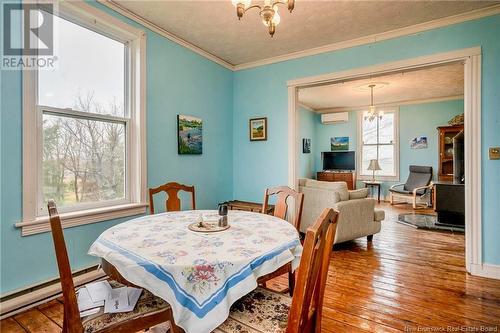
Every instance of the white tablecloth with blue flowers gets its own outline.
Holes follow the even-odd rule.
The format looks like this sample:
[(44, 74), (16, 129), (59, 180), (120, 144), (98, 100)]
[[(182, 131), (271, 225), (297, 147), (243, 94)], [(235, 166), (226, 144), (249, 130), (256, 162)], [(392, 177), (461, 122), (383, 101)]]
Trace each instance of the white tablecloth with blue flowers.
[(203, 333), (210, 332), (222, 323), (228, 316), (231, 304), (257, 287), (257, 277), (271, 273), (291, 261), (293, 270), (298, 266), (302, 250), (298, 233), (292, 225), (278, 218), (269, 215), (240, 211), (229, 211), (228, 217), (230, 228), (222, 232), (208, 233), (200, 233), (189, 230), (187, 225), (197, 221), (201, 213), (205, 221), (215, 221), (218, 216), (216, 211), (197, 211), (171, 212), (141, 217), (115, 226), (103, 232), (90, 248), (89, 254), (103, 258), (115, 267), (122, 276), (130, 282), (146, 289), (165, 300), (171, 305), (176, 324), (189, 333)]

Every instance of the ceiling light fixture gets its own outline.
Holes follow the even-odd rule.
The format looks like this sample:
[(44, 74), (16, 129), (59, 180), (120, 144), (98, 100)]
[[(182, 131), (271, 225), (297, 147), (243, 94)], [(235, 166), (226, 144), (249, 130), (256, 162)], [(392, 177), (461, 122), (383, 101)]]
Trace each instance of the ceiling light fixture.
[(295, 0), (278, 0), (274, 1), (270, 0), (265, 0), (263, 5), (251, 5), (251, 0), (231, 0), (236, 9), (237, 16), (240, 21), (244, 14), (244, 13), (250, 9), (255, 8), (259, 9), (259, 13), (263, 23), (268, 29), (270, 35), (272, 38), (276, 30), (276, 26), (280, 23), (280, 17), (278, 13), (278, 5), (282, 4), (286, 5), (291, 14), (293, 10), (295, 5)]
[(384, 112), (380, 110), (381, 111), (378, 111), (374, 104), (373, 90), (376, 86), (376, 84), (370, 84), (368, 87), (370, 88), (371, 94), (371, 101), (367, 115), (364, 116), (365, 120), (369, 120), (370, 122), (374, 120), (378, 117), (380, 119), (382, 119)]

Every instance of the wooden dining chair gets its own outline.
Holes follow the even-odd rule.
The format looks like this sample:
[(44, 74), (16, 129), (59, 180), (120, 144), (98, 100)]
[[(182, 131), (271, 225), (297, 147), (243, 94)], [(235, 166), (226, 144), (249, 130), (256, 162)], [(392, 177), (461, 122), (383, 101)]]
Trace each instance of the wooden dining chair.
[(292, 298), (281, 293), (277, 293), (260, 287), (238, 301), (232, 306), (228, 319), (213, 332), (218, 333), (255, 332), (262, 333), (266, 332), (285, 333), (320, 333), (323, 301), (332, 248), (337, 226), (338, 213), (330, 208), (326, 208), (314, 224), (307, 230), (300, 264), (298, 271), (297, 287), (296, 292)]
[(158, 193), (162, 192), (166, 192), (167, 197), (166, 202), (166, 212), (175, 211), (181, 211), (181, 202), (178, 196), (178, 191), (185, 191), (191, 193), (192, 201), (192, 209), (195, 210), (196, 209), (195, 200), (195, 190), (194, 186), (189, 186), (177, 183), (178, 182), (170, 182), (165, 184), (158, 187), (149, 189), (149, 200), (150, 214), (154, 214), (154, 205), (153, 196)]
[[(274, 216), (284, 220), (286, 220), (288, 211), (288, 199), (293, 197), (295, 206), (295, 213), (292, 215), (293, 219), (292, 223), (299, 233), (300, 231), (300, 227), (303, 205), (304, 194), (296, 191), (286, 186), (279, 186), (281, 187), (270, 188), (265, 190), (262, 212), (266, 212), (268, 210), (269, 200), (270, 196), (275, 196), (277, 197), (274, 210)], [(265, 286), (266, 281), (278, 276), (288, 273), (289, 285), (288, 290), (291, 296), (293, 296), (295, 281), (295, 275), (291, 268), (290, 264), (283, 267), (271, 275), (268, 275), (262, 283)]]
[[(48, 203), (49, 216), (55, 251), (62, 289), (63, 297), (63, 307), (64, 309), (62, 333), (90, 333), (135, 332), (149, 328), (168, 321), (173, 322), (172, 312), (169, 304), (144, 289), (133, 311), (123, 313), (105, 314), (102, 309), (96, 314), (81, 318), (78, 306), (76, 294), (63, 232), (59, 215), (54, 201), (50, 200)], [(116, 281), (109, 280), (110, 285), (115, 288), (124, 286)]]

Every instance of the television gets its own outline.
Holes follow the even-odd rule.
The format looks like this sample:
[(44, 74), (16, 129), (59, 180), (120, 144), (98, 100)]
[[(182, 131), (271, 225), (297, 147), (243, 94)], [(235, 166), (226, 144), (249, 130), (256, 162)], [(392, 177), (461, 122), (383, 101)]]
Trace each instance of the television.
[(323, 169), (324, 171), (329, 170), (355, 170), (355, 151), (345, 151), (343, 152), (322, 152), (322, 157)]

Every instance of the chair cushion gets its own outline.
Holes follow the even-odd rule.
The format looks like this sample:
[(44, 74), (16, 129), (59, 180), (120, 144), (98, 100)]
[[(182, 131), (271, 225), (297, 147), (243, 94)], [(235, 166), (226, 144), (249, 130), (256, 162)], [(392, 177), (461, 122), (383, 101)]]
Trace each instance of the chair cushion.
[(374, 212), (374, 221), (378, 221), (379, 222), (384, 220), (385, 218), (385, 211), (383, 210), (379, 210), (375, 209)]
[(367, 198), (369, 191), (369, 189), (368, 188), (365, 188), (361, 189), (348, 191), (349, 195), (349, 200)]
[[(164, 311), (169, 308), (169, 304), (162, 300), (162, 299), (155, 296), (144, 288), (143, 291), (133, 311), (129, 312), (109, 314), (111, 313), (104, 313), (102, 308), (99, 313), (82, 318), (82, 322), (84, 329), (84, 333), (92, 333), (97, 332), (115, 325), (141, 317)], [(114, 289), (125, 286), (115, 281), (108, 281)]]
[(416, 188), (425, 186), (429, 185), (429, 184), (432, 179), (432, 167), (428, 166), (416, 166), (412, 165), (409, 167), (410, 173), (406, 182), (404, 186), (404, 190), (411, 192)]
[(292, 299), (287, 295), (273, 292), (263, 288), (258, 288), (232, 305), (228, 319), (212, 332), (215, 333), (280, 333), (285, 332), (288, 321), (288, 316)]

